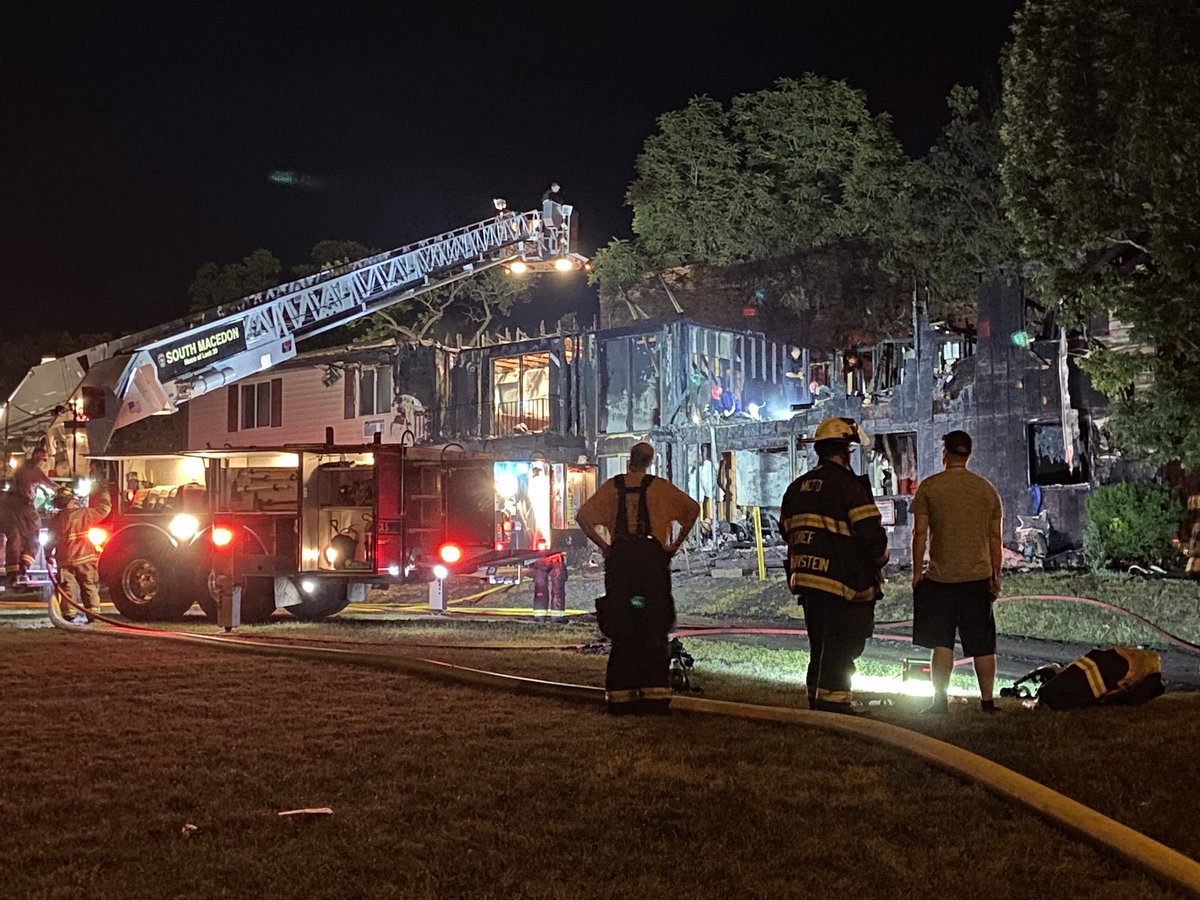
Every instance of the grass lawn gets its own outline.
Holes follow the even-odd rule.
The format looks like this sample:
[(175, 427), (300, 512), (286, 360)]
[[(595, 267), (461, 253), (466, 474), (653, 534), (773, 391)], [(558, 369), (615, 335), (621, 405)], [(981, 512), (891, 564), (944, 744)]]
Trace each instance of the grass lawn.
[[(12, 897), (621, 897), (917, 896), (942, 883), (959, 895), (1141, 897), (1174, 896), (1148, 877), (1065, 836), (1030, 814), (889, 750), (819, 731), (693, 715), (614, 721), (590, 706), (430, 681), (374, 668), (238, 654), (188, 645), (0, 628), (0, 678), (5, 700), (0, 721), (0, 868)], [(964, 705), (942, 723), (917, 723), (907, 705), (883, 710), (879, 717), (914, 725), (1002, 761), (1195, 857), (1200, 851), (1192, 806), (1200, 768), (1195, 751), (1199, 705), (1191, 697), (1167, 697), (1139, 709), (1057, 714), (1011, 709), (987, 720)], [(246, 633), (374, 642), (401, 653), (407, 644), (525, 641), (579, 642), (588, 628), (397, 623), (375, 632), (327, 625), (242, 630)], [(604, 658), (562, 651), (409, 648), (408, 652), (506, 671), (597, 684)], [(706, 682), (706, 696), (797, 703), (797, 690), (760, 672), (731, 672)], [(333, 816), (279, 818), (280, 809), (333, 807)]]

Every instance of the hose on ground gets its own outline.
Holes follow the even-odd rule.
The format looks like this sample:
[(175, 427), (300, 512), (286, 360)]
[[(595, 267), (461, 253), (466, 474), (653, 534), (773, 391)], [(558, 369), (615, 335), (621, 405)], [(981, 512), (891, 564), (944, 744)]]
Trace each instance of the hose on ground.
[[(818, 727), (908, 752), (949, 773), (1020, 804), (1055, 825), (1117, 855), (1163, 881), (1194, 894), (1200, 894), (1200, 863), (1054, 790), (976, 754), (934, 738), (883, 722), (821, 712), (685, 697), (674, 698), (675, 708), (690, 712)], [(54, 577), (55, 591), (50, 594), (49, 615), (55, 626), (71, 631), (127, 637), (185, 641), (223, 649), (373, 666), (486, 687), (496, 687), (598, 705), (605, 693), (600, 688), (531, 678), (477, 669), (441, 661), (335, 648), (269, 644), (259, 641), (138, 628), (103, 617), (97, 617), (117, 627), (98, 629), (66, 622), (55, 603), (60, 591), (72, 606), (80, 608)]]

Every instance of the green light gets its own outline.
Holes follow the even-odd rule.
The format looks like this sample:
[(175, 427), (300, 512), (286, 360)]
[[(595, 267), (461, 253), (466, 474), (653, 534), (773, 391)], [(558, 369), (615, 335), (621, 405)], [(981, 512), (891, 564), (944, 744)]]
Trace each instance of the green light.
[(1012, 333), (1010, 339), (1013, 345), (1022, 348), (1028, 348), (1032, 339), (1029, 334), (1023, 330)]

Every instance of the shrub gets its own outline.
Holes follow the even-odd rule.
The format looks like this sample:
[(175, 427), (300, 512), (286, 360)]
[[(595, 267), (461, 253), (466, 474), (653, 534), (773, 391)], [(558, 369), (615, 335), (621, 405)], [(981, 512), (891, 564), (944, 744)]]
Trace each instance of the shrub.
[(1089, 568), (1096, 570), (1112, 567), (1124, 568), (1132, 564), (1156, 563), (1172, 555), (1171, 541), (1176, 535), (1185, 514), (1182, 502), (1169, 487), (1150, 484), (1113, 484), (1098, 487), (1089, 496), (1086, 503), (1087, 519), (1084, 534), (1084, 558)]

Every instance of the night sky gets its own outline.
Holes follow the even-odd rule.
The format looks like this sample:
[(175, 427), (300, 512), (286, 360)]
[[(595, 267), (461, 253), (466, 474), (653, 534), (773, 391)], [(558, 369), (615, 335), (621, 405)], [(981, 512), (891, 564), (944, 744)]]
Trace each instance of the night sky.
[[(896, 133), (912, 155), (924, 153), (948, 117), (944, 100), (954, 82), (973, 84), (993, 98), (999, 91), (998, 59), (1018, 0), (733, 3), (705, 15), (698, 3), (501, 4), (435, 3), (244, 2), (33, 4), (7, 23), (3, 62), (3, 338), (49, 330), (125, 332), (147, 327), (185, 312), (188, 287), (200, 263), (234, 261), (263, 246), (289, 266), (307, 259), (313, 244), (324, 239), (348, 239), (387, 249), (485, 218), (493, 196), (507, 196), (513, 209), (531, 209), (552, 177), (579, 212), (584, 253), (629, 232), (630, 210), (623, 203), (636, 155), (659, 115), (703, 93), (723, 101), (809, 71), (844, 80), (866, 92), (873, 110), (891, 112)], [(526, 317), (553, 319), (570, 308), (592, 316), (595, 291), (578, 288), (540, 297)], [(267, 178), (276, 169), (312, 175), (319, 187), (279, 186)]]

